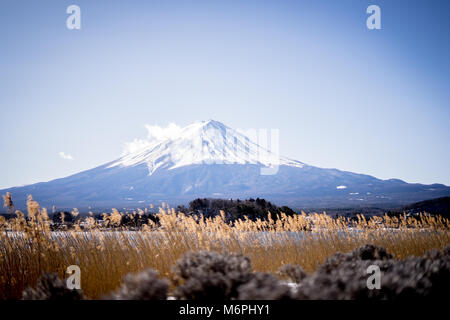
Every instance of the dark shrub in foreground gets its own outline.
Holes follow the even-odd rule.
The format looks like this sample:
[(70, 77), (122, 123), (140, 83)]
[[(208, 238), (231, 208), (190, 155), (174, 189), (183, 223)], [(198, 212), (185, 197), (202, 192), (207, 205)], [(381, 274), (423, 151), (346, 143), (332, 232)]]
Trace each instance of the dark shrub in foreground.
[(166, 300), (169, 286), (168, 280), (164, 279), (158, 279), (158, 273), (152, 269), (147, 269), (146, 271), (136, 274), (129, 274), (125, 276), (122, 286), (108, 297), (105, 299), (120, 300)]
[[(301, 281), (296, 294), (297, 299), (400, 299), (421, 298), (425, 297), (432, 298), (441, 298), (446, 296), (446, 291), (450, 283), (450, 262), (449, 247), (441, 251), (433, 251), (426, 254), (422, 257), (410, 257), (404, 260), (395, 260), (382, 248), (367, 245), (346, 254), (339, 253), (327, 259), (325, 263), (319, 267), (315, 273)], [(372, 265), (379, 266), (381, 273), (380, 289), (368, 290), (367, 280), (372, 273), (368, 273), (368, 267)]]
[(394, 258), (391, 254), (387, 253), (384, 248), (368, 244), (356, 249), (351, 252), (347, 253), (339, 253), (339, 252), (334, 255), (327, 258), (323, 264), (319, 266), (317, 272), (326, 273), (330, 272), (345, 263), (359, 261), (364, 261), (387, 260)]
[(35, 288), (28, 288), (23, 291), (23, 299), (26, 300), (80, 300), (84, 299), (83, 295), (81, 290), (72, 290), (67, 288), (66, 283), (62, 280), (58, 278), (57, 274), (53, 273), (45, 273), (39, 280)]
[(246, 283), (242, 284), (238, 289), (239, 294), (238, 299), (241, 300), (281, 300), (292, 299), (293, 297), (291, 290), (288, 286), (281, 283), (280, 280), (273, 275), (268, 273), (255, 273), (251, 279)]
[(183, 284), (177, 287), (174, 292), (174, 296), (179, 299), (216, 300), (227, 300), (237, 298), (238, 294), (237, 290), (239, 286), (249, 281), (253, 276), (251, 266), (250, 259), (242, 255), (234, 254), (222, 254), (215, 252), (201, 251), (186, 254), (177, 262), (173, 269), (174, 273), (183, 281)]
[[(280, 269), (280, 273), (287, 275), (298, 284), (294, 291), (272, 274), (252, 272), (250, 261), (247, 257), (236, 254), (223, 254), (205, 251), (190, 253), (183, 256), (173, 268), (178, 284), (173, 293), (174, 297), (178, 299), (208, 300), (253, 299), (259, 300), (298, 299), (329, 299), (333, 300), (350, 299), (407, 299), (422, 298), (445, 299), (450, 282), (450, 245), (441, 251), (435, 250), (428, 252), (423, 257), (412, 257), (402, 260), (396, 260), (383, 248), (370, 245), (366, 245), (349, 253), (338, 253), (330, 257), (313, 274), (307, 275), (300, 266), (286, 265)], [(122, 286), (107, 298), (125, 300), (134, 299), (138, 300), (167, 299), (169, 283), (166, 279), (158, 279), (155, 270), (149, 269), (136, 275), (127, 275)], [(23, 299), (62, 299), (75, 300), (84, 299), (81, 291), (67, 289), (65, 283), (54, 274), (44, 274), (34, 289), (28, 287), (23, 293)], [(369, 289), (366, 282), (373, 272), (368, 272), (368, 268), (373, 265), (378, 266), (381, 272), (380, 281), (380, 289)]]
[(279, 269), (279, 274), (287, 276), (291, 280), (296, 283), (299, 283), (309, 275), (304, 271), (302, 267), (297, 265), (288, 264), (283, 266)]

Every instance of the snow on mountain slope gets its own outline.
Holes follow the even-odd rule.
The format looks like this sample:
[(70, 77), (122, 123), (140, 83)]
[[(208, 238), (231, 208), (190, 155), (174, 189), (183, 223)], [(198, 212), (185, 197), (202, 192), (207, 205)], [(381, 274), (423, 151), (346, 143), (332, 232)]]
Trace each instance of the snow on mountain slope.
[(146, 147), (128, 154), (112, 162), (67, 177), (26, 186), (0, 190), (0, 193), (11, 192), (17, 209), (26, 204), (27, 195), (32, 194), (42, 206), (49, 207), (55, 205), (60, 208), (85, 208), (140, 207), (164, 201), (173, 204), (185, 204), (198, 197), (238, 198), (261, 197), (279, 204), (291, 205), (295, 207), (326, 207), (385, 206), (400, 205), (450, 195), (450, 187), (436, 184), (432, 185), (412, 184), (396, 179), (382, 180), (371, 176), (333, 169), (320, 168), (278, 156), (277, 139), (270, 141), (271, 151), (264, 147), (269, 140), (264, 134), (257, 136), (256, 131), (250, 132), (250, 139), (244, 134), (228, 127), (217, 121), (210, 120), (195, 123), (164, 136), (157, 141), (145, 143)]
[(108, 166), (110, 168), (118, 166), (134, 166), (146, 163), (150, 176), (157, 170), (161, 168), (172, 169), (195, 164), (257, 164), (268, 167), (283, 165), (298, 167), (303, 167), (304, 164), (300, 162), (281, 157), (276, 153), (263, 147), (252, 141), (242, 133), (230, 128), (219, 122), (211, 120), (194, 123), (183, 128), (177, 137), (162, 141), (158, 141), (142, 150), (137, 151), (124, 156)]

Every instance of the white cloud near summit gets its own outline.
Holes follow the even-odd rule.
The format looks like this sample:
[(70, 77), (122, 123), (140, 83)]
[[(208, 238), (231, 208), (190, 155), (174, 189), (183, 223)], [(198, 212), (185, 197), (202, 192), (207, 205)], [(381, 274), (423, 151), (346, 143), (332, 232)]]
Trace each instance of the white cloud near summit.
[(149, 140), (162, 141), (168, 139), (172, 139), (177, 138), (180, 134), (183, 128), (173, 123), (168, 123), (170, 124), (166, 127), (162, 127), (157, 125), (145, 125), (146, 130), (147, 128), (148, 134), (148, 138)]
[(157, 125), (152, 125), (146, 124), (145, 127), (147, 130), (147, 137), (143, 139), (137, 138), (130, 142), (125, 143), (123, 154), (128, 154), (143, 150), (161, 141), (168, 139), (173, 139), (179, 137), (181, 132), (183, 128), (173, 123), (170, 123), (165, 127)]
[(72, 155), (68, 154), (65, 154), (67, 153), (61, 151), (61, 152), (58, 153), (58, 154), (60, 157), (61, 158), (65, 160), (68, 160), (73, 161), (74, 159)]

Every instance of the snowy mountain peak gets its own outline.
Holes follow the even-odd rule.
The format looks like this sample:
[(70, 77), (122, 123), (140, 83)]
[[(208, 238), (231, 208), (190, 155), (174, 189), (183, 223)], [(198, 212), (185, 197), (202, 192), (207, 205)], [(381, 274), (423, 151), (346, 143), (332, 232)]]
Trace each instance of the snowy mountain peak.
[[(125, 166), (133, 166), (147, 164), (150, 176), (157, 170), (161, 168), (172, 169), (194, 164), (255, 164), (267, 167), (271, 167), (279, 165), (285, 165), (299, 167), (304, 165), (300, 162), (279, 157), (277, 153), (262, 147), (239, 131), (228, 127), (220, 122), (213, 120), (206, 120), (193, 123), (181, 129), (179, 133), (172, 137), (161, 141), (156, 141), (143, 149), (137, 151), (126, 155), (116, 161), (112, 162), (108, 167)], [(252, 137), (256, 140), (267, 139), (267, 137)], [(256, 133), (256, 130), (249, 130), (250, 133)]]
[[(382, 180), (366, 175), (332, 169), (319, 168), (277, 156), (278, 131), (264, 130), (251, 130), (241, 131), (232, 129), (221, 123), (213, 120), (194, 123), (182, 128), (171, 123), (165, 128), (154, 126), (146, 126), (148, 133), (147, 140), (138, 139), (126, 155), (115, 161), (63, 178), (18, 188), (0, 190), (3, 195), (6, 191), (12, 193), (16, 203), (26, 203), (27, 195), (32, 194), (44, 206), (50, 207), (55, 205), (61, 208), (95, 208), (100, 212), (106, 208), (116, 207), (135, 208), (145, 206), (151, 203), (169, 202), (173, 204), (185, 204), (195, 198), (262, 198), (288, 205), (293, 205), (303, 208), (337, 207), (386, 206), (403, 205), (413, 202), (450, 195), (450, 187), (439, 185), (408, 184), (396, 179)], [(266, 145), (271, 147), (267, 151)]]

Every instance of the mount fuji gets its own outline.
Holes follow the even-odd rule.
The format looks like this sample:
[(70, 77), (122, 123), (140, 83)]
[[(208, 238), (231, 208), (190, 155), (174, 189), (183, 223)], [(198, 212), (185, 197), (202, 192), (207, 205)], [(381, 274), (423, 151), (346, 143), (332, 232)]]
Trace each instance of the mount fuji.
[(18, 208), (25, 203), (27, 195), (31, 194), (43, 206), (50, 207), (54, 205), (60, 208), (132, 208), (167, 202), (171, 205), (184, 204), (197, 197), (232, 198), (241, 198), (258, 197), (296, 208), (391, 206), (402, 205), (417, 201), (450, 195), (450, 187), (440, 184), (427, 185), (419, 184), (410, 184), (398, 179), (381, 180), (372, 176), (337, 170), (320, 168), (279, 156), (274, 152), (249, 139), (246, 135), (217, 121), (209, 120), (194, 123), (181, 129), (179, 133), (172, 137), (152, 142), (142, 149), (125, 155), (118, 159), (95, 168), (60, 179), (19, 187), (0, 190), (0, 194), (10, 191)]

